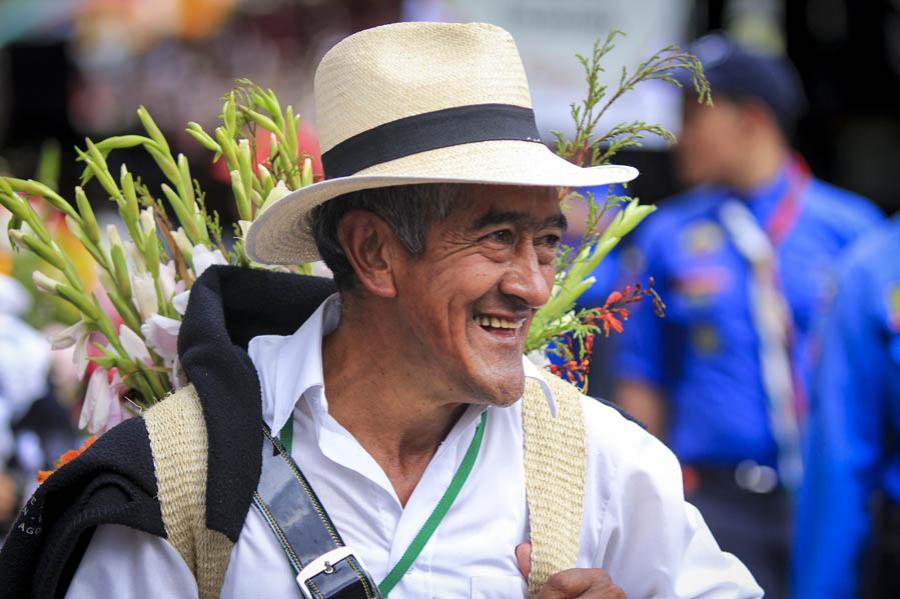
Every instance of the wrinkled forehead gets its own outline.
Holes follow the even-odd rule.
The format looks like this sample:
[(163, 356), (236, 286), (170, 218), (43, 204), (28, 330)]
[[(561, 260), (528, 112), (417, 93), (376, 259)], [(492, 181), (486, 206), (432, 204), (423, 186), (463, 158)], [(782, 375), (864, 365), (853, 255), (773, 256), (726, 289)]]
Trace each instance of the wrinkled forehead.
[(543, 187), (482, 185), (472, 185), (466, 190), (465, 199), (459, 206), (459, 216), (469, 228), (477, 229), (501, 223), (505, 223), (524, 228), (539, 228), (549, 226), (565, 227), (565, 219), (560, 208), (559, 191), (555, 188)]

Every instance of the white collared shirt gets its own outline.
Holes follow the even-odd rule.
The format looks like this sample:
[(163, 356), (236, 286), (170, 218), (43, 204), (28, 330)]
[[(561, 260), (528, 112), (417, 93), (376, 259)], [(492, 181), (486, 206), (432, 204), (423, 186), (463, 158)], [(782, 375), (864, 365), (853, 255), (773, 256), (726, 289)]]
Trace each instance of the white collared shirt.
[[(524, 597), (525, 585), (516, 565), (515, 546), (528, 540), (520, 401), (508, 408), (473, 406), (466, 411), (437, 450), (404, 508), (383, 470), (349, 432), (329, 414), (322, 368), (322, 338), (336, 327), (341, 313), (338, 295), (329, 298), (292, 336), (256, 336), (247, 348), (260, 376), (264, 422), (276, 432), (292, 417), (294, 429), (292, 457), (299, 464), (344, 539), (362, 559), (375, 581), (380, 582), (403, 554), (447, 488), (470, 443), (482, 410), (489, 412), (479, 457), (459, 496), (417, 559), (392, 592), (390, 597), (491, 598)], [(631, 598), (749, 598), (763, 595), (748, 571), (735, 557), (720, 550), (696, 509), (683, 500), (680, 469), (674, 456), (652, 436), (605, 405), (584, 396), (588, 457), (583, 521), (577, 567), (605, 568)], [(72, 582), (67, 597), (197, 598), (196, 583), (184, 562), (167, 540), (117, 525), (102, 525), (97, 529)], [(237, 599), (301, 597), (282, 548), (257, 510), (251, 507), (231, 556), (220, 597)], [(539, 370), (525, 360), (525, 375), (541, 382), (553, 410), (553, 400)]]

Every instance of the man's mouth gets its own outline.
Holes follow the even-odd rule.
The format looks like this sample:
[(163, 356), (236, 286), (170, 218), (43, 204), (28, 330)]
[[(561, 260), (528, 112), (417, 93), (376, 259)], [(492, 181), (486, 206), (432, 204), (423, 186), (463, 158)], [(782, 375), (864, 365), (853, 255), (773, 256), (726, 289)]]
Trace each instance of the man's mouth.
[(489, 332), (496, 332), (505, 331), (516, 332), (523, 327), (527, 319), (525, 318), (514, 318), (516, 319), (489, 315), (476, 315), (474, 319), (476, 323)]

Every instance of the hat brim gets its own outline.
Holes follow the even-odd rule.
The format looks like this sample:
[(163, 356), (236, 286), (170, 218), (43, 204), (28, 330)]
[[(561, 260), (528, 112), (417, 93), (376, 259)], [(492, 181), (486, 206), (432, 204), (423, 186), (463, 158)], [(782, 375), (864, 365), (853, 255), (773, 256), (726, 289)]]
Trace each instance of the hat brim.
[(252, 260), (263, 264), (296, 265), (320, 260), (308, 222), (307, 216), (313, 208), (336, 197), (360, 190), (411, 184), (448, 183), (545, 187), (587, 187), (628, 182), (638, 176), (638, 170), (630, 166), (606, 165), (587, 168), (579, 167), (559, 157), (541, 143), (523, 141), (501, 140), (458, 145), (424, 152), (376, 165), (350, 176), (326, 180), (292, 192), (266, 209), (252, 224), (245, 240), (245, 251)]

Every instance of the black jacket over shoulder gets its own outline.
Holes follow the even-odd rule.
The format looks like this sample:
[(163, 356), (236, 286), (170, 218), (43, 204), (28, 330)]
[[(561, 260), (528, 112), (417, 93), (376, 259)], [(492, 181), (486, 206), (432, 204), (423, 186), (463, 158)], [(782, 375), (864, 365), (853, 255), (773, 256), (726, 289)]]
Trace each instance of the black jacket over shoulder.
[[(335, 289), (332, 280), (224, 266), (209, 268), (194, 284), (179, 337), (179, 355), (186, 374), (200, 397), (207, 429), (209, 452), (206, 499), (206, 525), (237, 542), (260, 474), (262, 414), (259, 381), (246, 350), (249, 339), (260, 334), (292, 334)], [(22, 511), (0, 551), (0, 598), (47, 598), (63, 596), (97, 525), (119, 524), (162, 537), (166, 536), (158, 500), (156, 478), (147, 430), (142, 418), (132, 418), (100, 437), (86, 452), (57, 471), (39, 487)]]

